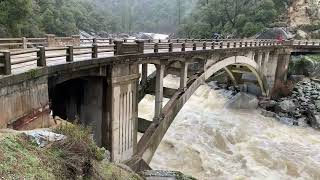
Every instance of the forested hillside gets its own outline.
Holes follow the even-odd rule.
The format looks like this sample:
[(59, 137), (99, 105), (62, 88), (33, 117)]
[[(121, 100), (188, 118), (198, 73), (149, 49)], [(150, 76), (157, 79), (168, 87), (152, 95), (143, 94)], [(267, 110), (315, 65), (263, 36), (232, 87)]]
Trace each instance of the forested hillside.
[(60, 36), (66, 36), (79, 33), (79, 29), (88, 32), (105, 32), (109, 33), (120, 32), (139, 32), (174, 33), (181, 37), (210, 38), (213, 33), (217, 33), (233, 37), (249, 37), (259, 32), (267, 27), (273, 27), (275, 22), (279, 22), (284, 15), (286, 15), (290, 6), (294, 0), (2, 0), (0, 3), (0, 37), (19, 37), (23, 36), (32, 37), (39, 37), (51, 33)]
[(135, 32), (139, 31), (158, 32), (174, 32), (179, 24), (187, 13), (191, 11), (194, 0), (105, 0), (2, 0), (0, 3), (0, 37), (14, 37), (25, 36), (30, 37), (43, 36), (44, 34), (51, 33), (61, 36), (65, 36), (79, 33), (79, 29), (89, 32)]
[(269, 26), (273, 26), (273, 23), (278, 20), (282, 15), (287, 13), (287, 8), (289, 7), (293, 0), (199, 0), (191, 15), (187, 17), (186, 23), (180, 26), (180, 36), (201, 38), (210, 37), (214, 33), (218, 33), (236, 37), (249, 37)]

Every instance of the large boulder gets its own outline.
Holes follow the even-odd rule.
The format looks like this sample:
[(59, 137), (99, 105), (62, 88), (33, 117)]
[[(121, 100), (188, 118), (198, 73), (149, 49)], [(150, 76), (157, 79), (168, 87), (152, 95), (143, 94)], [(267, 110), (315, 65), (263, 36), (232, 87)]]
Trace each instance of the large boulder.
[(241, 92), (240, 92), (229, 100), (225, 106), (226, 108), (233, 109), (256, 109), (258, 106), (259, 101), (256, 96)]
[(277, 109), (276, 107), (276, 111), (281, 112), (282, 112), (286, 113), (295, 111), (296, 107), (295, 102), (294, 104), (293, 100), (283, 100), (285, 101), (280, 101), (282, 102), (278, 103)]
[(315, 114), (311, 119), (310, 117), (310, 121), (311, 127), (318, 129), (320, 128), (320, 115), (319, 114)]
[(309, 37), (309, 35), (305, 32), (301, 30), (297, 30), (295, 38), (298, 39), (308, 39)]

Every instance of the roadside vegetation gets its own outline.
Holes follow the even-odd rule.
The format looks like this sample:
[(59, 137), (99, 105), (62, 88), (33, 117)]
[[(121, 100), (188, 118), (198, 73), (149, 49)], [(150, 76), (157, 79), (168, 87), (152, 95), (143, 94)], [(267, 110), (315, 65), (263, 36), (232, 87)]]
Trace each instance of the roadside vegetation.
[(0, 178), (3, 179), (94, 179), (137, 180), (142, 179), (134, 173), (121, 168), (117, 165), (109, 162), (107, 159), (105, 150), (98, 148), (90, 137), (90, 131), (87, 129), (80, 126), (70, 125), (66, 125), (54, 130), (56, 132), (65, 135), (67, 139), (51, 143), (43, 148), (39, 147), (34, 140), (21, 133), (4, 135), (0, 139)]

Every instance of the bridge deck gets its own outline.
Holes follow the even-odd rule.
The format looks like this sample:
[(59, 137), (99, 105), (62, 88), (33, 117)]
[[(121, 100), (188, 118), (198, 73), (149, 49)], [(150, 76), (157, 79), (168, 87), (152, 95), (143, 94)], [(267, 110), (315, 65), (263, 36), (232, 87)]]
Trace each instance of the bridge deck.
[[(15, 75), (29, 71), (37, 68), (37, 60), (28, 61), (28, 59), (37, 59), (37, 52), (32, 52), (30, 53), (26, 52), (31, 50), (27, 49), (28, 50), (14, 51), (14, 53), (21, 52), (19, 55), (11, 55), (11, 74)], [(285, 44), (270, 40), (268, 43), (263, 43), (262, 45), (260, 41), (242, 42), (243, 41), (218, 42), (209, 42), (205, 45), (207, 50), (226, 49), (253, 48), (257, 48), (275, 46), (284, 46)], [(169, 43), (159, 43), (154, 43), (151, 45), (149, 44), (144, 47), (145, 48), (144, 53), (146, 54), (150, 53), (154, 53), (156, 47), (152, 47), (156, 44), (159, 48), (157, 49), (158, 53), (167, 52), (177, 52), (188, 51), (203, 50), (203, 44), (201, 47), (201, 43), (172, 43), (173, 48), (169, 51)], [(53, 66), (62, 64), (66, 64), (66, 57), (67, 55), (66, 50), (53, 50), (47, 51), (47, 49), (45, 53), (46, 59), (46, 66)], [(76, 54), (86, 53), (81, 55), (73, 55), (73, 61), (83, 61), (92, 59), (92, 52), (89, 45), (88, 47), (89, 51), (84, 49), (75, 49), (73, 53)], [(303, 43), (301, 46), (301, 42), (295, 42), (290, 44), (291, 46), (302, 47), (319, 47), (320, 44), (316, 43)], [(98, 58), (104, 58), (111, 57), (115, 56), (114, 52), (102, 52), (98, 54)], [(0, 60), (3, 55), (0, 50)], [(0, 80), (3, 76), (5, 75), (0, 75)], [(60, 57), (53, 57), (55, 56), (62, 56)], [(184, 51), (182, 48), (184, 45)], [(192, 46), (196, 46), (193, 49)], [(34, 49), (35, 51), (38, 49)]]

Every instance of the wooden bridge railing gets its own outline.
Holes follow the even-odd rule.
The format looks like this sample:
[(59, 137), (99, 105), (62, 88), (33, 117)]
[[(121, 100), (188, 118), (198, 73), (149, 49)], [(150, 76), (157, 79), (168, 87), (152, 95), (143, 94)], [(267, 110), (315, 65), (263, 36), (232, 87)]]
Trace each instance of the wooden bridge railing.
[[(135, 41), (127, 39), (116, 41), (112, 39), (105, 39), (101, 38), (99, 39), (83, 39), (83, 41), (90, 41), (90, 45), (86, 45), (89, 43), (83, 43), (79, 46), (72, 46), (70, 45), (62, 47), (49, 47), (39, 46), (36, 48), (27, 49), (19, 51), (12, 51), (6, 50), (0, 51), (0, 75), (10, 75), (12, 70), (12, 66), (32, 62), (36, 63), (38, 67), (42, 67), (47, 66), (47, 62), (52, 61), (60, 61), (64, 59), (66, 63), (74, 61), (76, 57), (91, 59), (97, 58), (104, 53), (114, 53), (108, 55), (114, 55), (114, 56), (127, 54), (142, 53), (149, 53), (187, 51), (206, 50), (236, 48), (264, 47), (271, 46), (293, 45), (304, 46), (320, 46), (320, 41), (285, 41), (281, 42), (274, 40), (230, 40), (232, 39), (224, 40), (189, 39), (150, 40), (135, 40)], [(40, 38), (34, 38), (33, 40), (44, 40)], [(18, 40), (18, 38), (14, 40)]]

